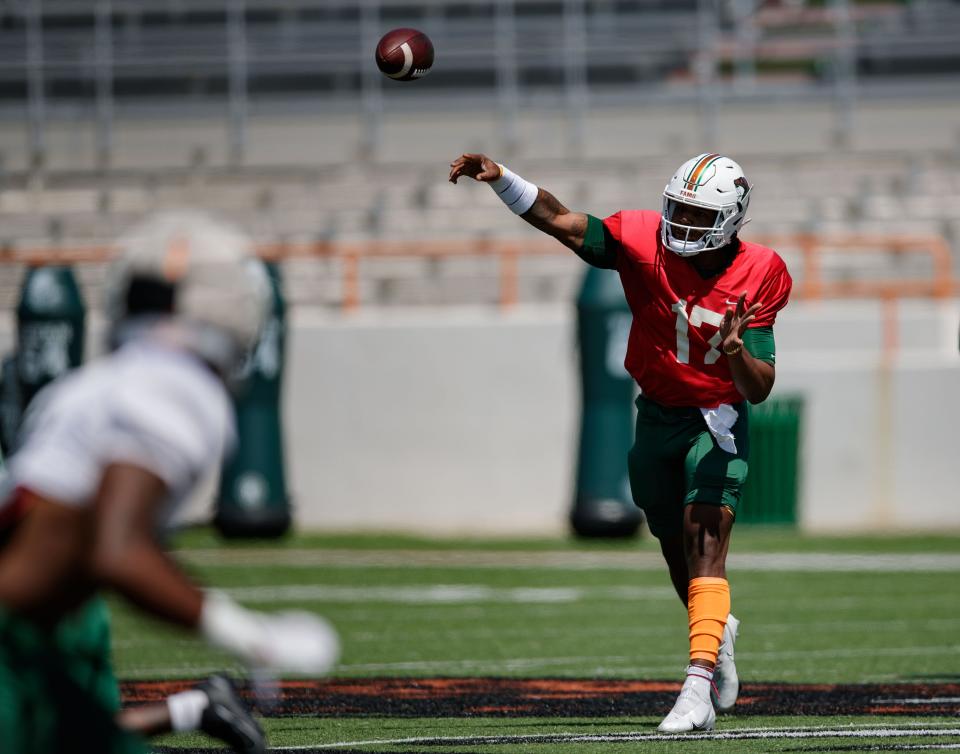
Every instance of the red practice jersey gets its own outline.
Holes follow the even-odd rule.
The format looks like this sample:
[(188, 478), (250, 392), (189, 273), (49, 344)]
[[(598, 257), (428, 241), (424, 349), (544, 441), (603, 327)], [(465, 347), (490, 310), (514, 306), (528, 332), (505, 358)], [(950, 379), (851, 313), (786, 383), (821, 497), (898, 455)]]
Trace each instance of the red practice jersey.
[(735, 308), (739, 295), (746, 291), (746, 306), (763, 303), (750, 327), (773, 326), (777, 312), (786, 305), (793, 283), (782, 259), (772, 249), (742, 241), (740, 250), (726, 270), (708, 280), (701, 277), (691, 263), (662, 246), (660, 235), (660, 214), (651, 210), (620, 211), (604, 220), (605, 227), (618, 243), (617, 267), (633, 318), (625, 365), (647, 397), (663, 405), (708, 408), (744, 400), (734, 384), (727, 361), (720, 349), (719, 326), (727, 309)]

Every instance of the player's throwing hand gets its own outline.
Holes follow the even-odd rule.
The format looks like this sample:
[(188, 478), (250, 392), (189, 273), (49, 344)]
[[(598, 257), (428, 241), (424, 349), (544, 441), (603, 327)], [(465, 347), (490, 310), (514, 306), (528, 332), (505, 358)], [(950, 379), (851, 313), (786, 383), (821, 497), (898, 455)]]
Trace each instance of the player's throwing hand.
[(460, 177), (465, 175), (481, 182), (489, 182), (500, 178), (503, 174), (500, 166), (485, 155), (480, 154), (464, 153), (450, 164), (449, 181), (455, 184)]

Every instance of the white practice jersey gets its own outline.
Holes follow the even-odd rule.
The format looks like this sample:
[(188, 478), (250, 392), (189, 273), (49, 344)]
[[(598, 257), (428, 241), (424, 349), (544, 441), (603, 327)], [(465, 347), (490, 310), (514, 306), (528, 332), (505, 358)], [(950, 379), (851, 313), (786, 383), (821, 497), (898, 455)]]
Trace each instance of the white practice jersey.
[(9, 475), (4, 487), (25, 487), (41, 497), (67, 505), (82, 506), (92, 504), (105, 469), (112, 463), (127, 463), (147, 470), (165, 481), (169, 494), (163, 518), (167, 520), (205, 474), (217, 464), (235, 440), (234, 413), (223, 382), (193, 355), (142, 339), (130, 342), (114, 353), (65, 376), (37, 395), (26, 417), (19, 449), (8, 459)]

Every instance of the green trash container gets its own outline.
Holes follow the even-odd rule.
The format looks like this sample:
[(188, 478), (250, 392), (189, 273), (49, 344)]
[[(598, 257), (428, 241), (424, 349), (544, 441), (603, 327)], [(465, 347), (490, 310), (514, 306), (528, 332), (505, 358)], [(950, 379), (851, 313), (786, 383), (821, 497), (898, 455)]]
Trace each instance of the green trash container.
[(635, 535), (643, 520), (642, 511), (633, 504), (627, 469), (627, 455), (634, 438), (634, 381), (623, 365), (632, 317), (617, 272), (592, 267), (587, 270), (577, 302), (582, 406), (576, 484), (570, 520), (575, 533), (584, 537), (627, 537)]
[(749, 471), (737, 515), (737, 523), (780, 524), (797, 524), (800, 477), (800, 447), (802, 432), (803, 398), (799, 396), (785, 396), (767, 400), (750, 408), (750, 458)]
[(22, 284), (20, 301), (17, 310), (17, 329), (18, 343), (16, 364), (21, 395), (21, 407), (25, 408), (40, 389), (72, 368), (79, 366), (83, 360), (85, 337), (85, 307), (77, 281), (70, 267), (66, 266), (29, 267)]
[(279, 268), (276, 264), (266, 264), (273, 293), (272, 310), (260, 339), (249, 361), (238, 378), (242, 384), (234, 400), (238, 433), (238, 445), (234, 454), (226, 460), (221, 473), (214, 524), (225, 537), (277, 537), (287, 532), (291, 524), (290, 503), (285, 479), (282, 424), (280, 402), (285, 352), (285, 305)]

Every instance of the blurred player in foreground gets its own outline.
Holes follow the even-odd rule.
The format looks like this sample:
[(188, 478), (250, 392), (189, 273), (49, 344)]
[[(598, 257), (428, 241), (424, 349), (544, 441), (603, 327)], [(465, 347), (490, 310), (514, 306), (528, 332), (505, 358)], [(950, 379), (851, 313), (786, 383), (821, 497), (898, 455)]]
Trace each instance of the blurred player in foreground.
[(757, 404), (767, 398), (775, 381), (773, 324), (778, 311), (786, 305), (792, 283), (782, 259), (771, 249), (739, 240), (737, 233), (745, 222), (751, 189), (738, 163), (717, 154), (702, 154), (682, 164), (664, 189), (662, 212), (629, 209), (602, 219), (569, 210), (550, 194), (481, 154), (464, 154), (451, 163), (450, 181), (466, 176), (489, 184), (509, 208), (533, 226), (559, 240), (592, 266), (618, 270), (633, 317), (625, 365), (640, 387), (635, 443), (627, 458), (634, 500), (645, 512), (650, 531), (658, 539), (676, 591), (689, 610), (690, 663), (678, 700), (658, 729), (670, 733), (712, 729), (716, 720), (712, 695), (720, 711), (732, 708), (740, 691), (733, 653), (739, 622), (730, 612), (730, 592), (724, 568), (730, 535), (747, 470), (749, 452), (746, 401)]
[(0, 739), (17, 754), (82, 751), (119, 753), (147, 751), (141, 733), (204, 729), (243, 751), (263, 751), (263, 736), (224, 678), (214, 677), (197, 689), (170, 696), (168, 703), (117, 712), (118, 692), (109, 664), (109, 642), (100, 591), (112, 589), (151, 615), (202, 634), (212, 644), (230, 652), (259, 673), (320, 674), (332, 667), (338, 652), (337, 634), (322, 619), (306, 613), (263, 614), (249, 611), (222, 594), (198, 589), (160, 548), (157, 537), (174, 512), (233, 442), (234, 420), (226, 384), (255, 341), (265, 317), (269, 292), (265, 272), (241, 234), (196, 213), (171, 213), (150, 219), (123, 238), (108, 281), (111, 354), (62, 378), (36, 397), (26, 418), (20, 447), (12, 456), (0, 499), (0, 530), (5, 541), (0, 547)]

